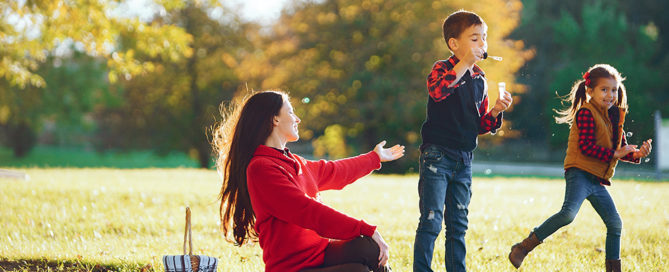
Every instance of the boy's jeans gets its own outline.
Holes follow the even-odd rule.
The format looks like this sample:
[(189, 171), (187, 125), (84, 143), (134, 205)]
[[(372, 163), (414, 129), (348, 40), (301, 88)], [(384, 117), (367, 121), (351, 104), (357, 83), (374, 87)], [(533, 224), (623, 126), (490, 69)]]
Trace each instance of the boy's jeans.
[(572, 222), (577, 214), (581, 205), (586, 198), (603, 220), (607, 228), (606, 243), (606, 259), (611, 260), (616, 260), (620, 258), (620, 242), (622, 227), (622, 221), (616, 209), (614, 202), (605, 187), (601, 185), (595, 176), (587, 172), (577, 168), (569, 168), (565, 173), (566, 185), (564, 202), (560, 211), (546, 220), (543, 224), (533, 230), (540, 241), (542, 241), (560, 228)]
[(433, 271), (430, 267), (433, 255), (434, 243), (440, 232), (443, 220), (446, 226), (445, 237), (445, 267), (448, 272), (466, 271), (465, 264), (466, 251), (464, 238), (468, 223), (467, 215), (471, 196), (471, 166), (453, 160), (444, 154), (439, 147), (432, 145), (426, 145), (420, 156), (420, 175), (418, 188), (420, 200), (419, 207), (421, 215), (416, 233), (414, 248), (414, 258), (413, 271)]

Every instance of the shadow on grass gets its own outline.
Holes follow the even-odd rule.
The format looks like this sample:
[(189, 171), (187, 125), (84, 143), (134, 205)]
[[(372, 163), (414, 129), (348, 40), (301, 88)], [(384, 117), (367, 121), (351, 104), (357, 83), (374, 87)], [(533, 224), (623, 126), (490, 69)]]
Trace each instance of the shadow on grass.
[(59, 260), (37, 259), (14, 259), (12, 260), (0, 258), (0, 271), (58, 271), (95, 272), (118, 271), (139, 271), (144, 272), (155, 271), (159, 271), (161, 268), (155, 269), (149, 264), (145, 265), (137, 264), (103, 264), (88, 262), (80, 260)]

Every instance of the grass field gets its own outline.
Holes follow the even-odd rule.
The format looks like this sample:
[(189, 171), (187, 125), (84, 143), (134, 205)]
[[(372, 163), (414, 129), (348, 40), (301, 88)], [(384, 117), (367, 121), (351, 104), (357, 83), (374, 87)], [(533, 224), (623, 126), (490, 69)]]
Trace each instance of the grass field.
[[(31, 175), (29, 181), (0, 178), (0, 266), (0, 270), (35, 271), (75, 270), (80, 271), (162, 271), (161, 255), (180, 254), (183, 240), (184, 206), (190, 206), (193, 213), (193, 230), (195, 253), (218, 257), (221, 262), (218, 271), (263, 271), (261, 251), (257, 245), (236, 247), (224, 241), (218, 229), (218, 203), (216, 199), (220, 184), (216, 171), (191, 169), (155, 169), (133, 170), (101, 169), (21, 169)], [(559, 209), (563, 198), (564, 181), (559, 179), (475, 177), (469, 218), (470, 222), (467, 238), (467, 263), (470, 271), (515, 271), (506, 258), (510, 246), (525, 237), (530, 230)], [(395, 271), (411, 271), (413, 240), (418, 217), (416, 176), (386, 176), (372, 175), (340, 191), (323, 193), (323, 198), (326, 203), (350, 215), (378, 225), (380, 231), (391, 247), (391, 264)], [(623, 219), (622, 255), (623, 271), (669, 271), (669, 211), (666, 198), (669, 194), (669, 183), (617, 181), (609, 188)], [(590, 205), (585, 202), (575, 221), (553, 235), (528, 256), (521, 271), (603, 271), (605, 227)], [(437, 271), (443, 271), (443, 231), (437, 243), (433, 267)]]

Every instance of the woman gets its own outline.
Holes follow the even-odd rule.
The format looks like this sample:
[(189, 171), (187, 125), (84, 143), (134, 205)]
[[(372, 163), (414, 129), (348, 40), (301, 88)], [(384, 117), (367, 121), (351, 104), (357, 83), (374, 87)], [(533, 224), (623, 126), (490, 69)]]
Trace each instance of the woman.
[(284, 92), (267, 91), (254, 94), (243, 103), (241, 109), (233, 109), (224, 117), (225, 122), (216, 129), (214, 146), (219, 155), (217, 165), (223, 177), (220, 212), (222, 227), (227, 238), (231, 232), (238, 246), (258, 237), (267, 271), (387, 271), (386, 265), (389, 257), (388, 246), (374, 226), (343, 214), (325, 205), (320, 201), (319, 192), (332, 189), (340, 189), (375, 170), (380, 168), (382, 162), (395, 160), (403, 156), (405, 147), (398, 145), (385, 149), (385, 141), (378, 144), (373, 151), (359, 156), (335, 161), (310, 161), (291, 153), (286, 147), (286, 143), (299, 140), (298, 127), (300, 120), (294, 113), (288, 97)]

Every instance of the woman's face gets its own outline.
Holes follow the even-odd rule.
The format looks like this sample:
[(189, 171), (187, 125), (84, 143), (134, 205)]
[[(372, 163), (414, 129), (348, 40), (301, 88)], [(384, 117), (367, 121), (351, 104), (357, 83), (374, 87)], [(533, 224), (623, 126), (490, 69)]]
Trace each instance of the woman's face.
[(283, 105), (279, 112), (279, 115), (275, 116), (274, 125), (275, 125), (274, 130), (288, 142), (294, 142), (299, 139), (298, 128), (298, 124), (302, 121), (294, 114), (292, 105), (288, 101), (284, 101)]

